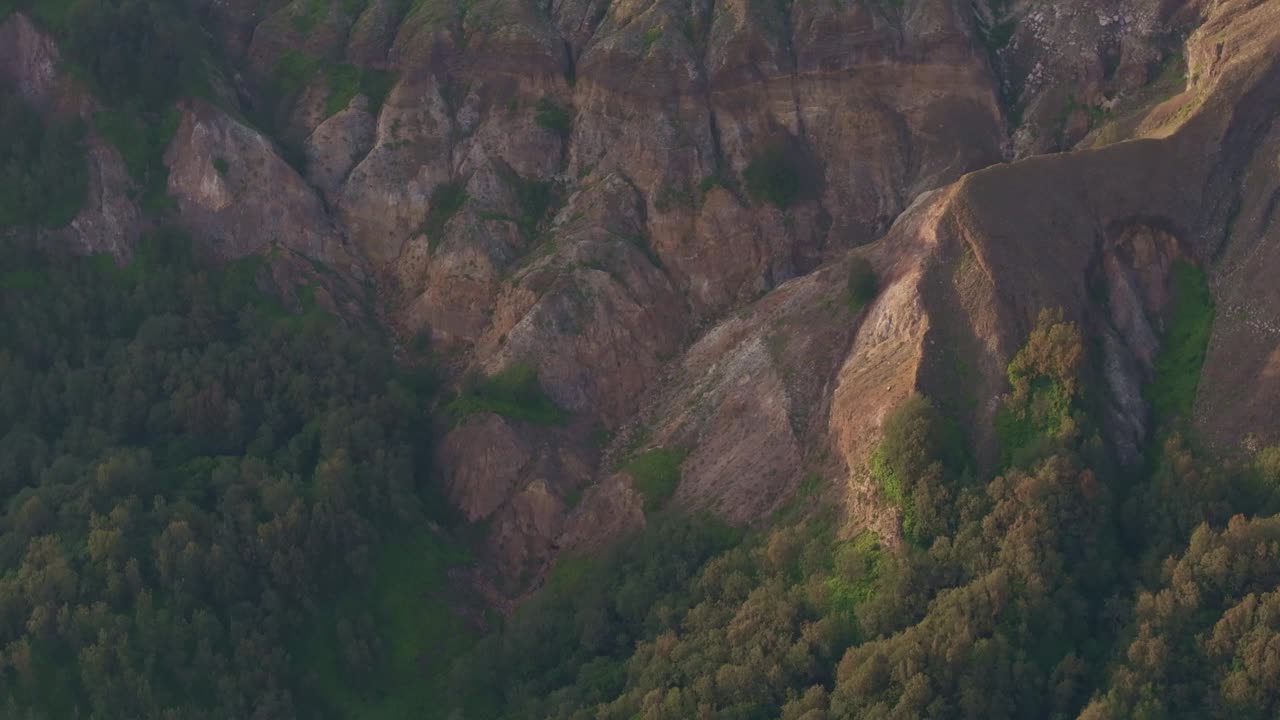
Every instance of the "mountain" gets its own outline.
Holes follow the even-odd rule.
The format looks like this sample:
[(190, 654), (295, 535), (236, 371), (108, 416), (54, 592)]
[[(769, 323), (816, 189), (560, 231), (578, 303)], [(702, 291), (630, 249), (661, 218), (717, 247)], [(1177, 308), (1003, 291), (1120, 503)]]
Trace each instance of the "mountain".
[[(432, 368), (441, 386), (419, 402), (431, 423), (386, 432), (437, 438), (424, 461), (478, 559), (451, 575), (464, 606), (556, 618), (566, 638), (614, 600), (563, 578), (586, 559), (602, 557), (599, 582), (621, 583), (638, 562), (666, 594), (692, 583), (696, 597), (655, 594), (644, 607), (696, 608), (718, 561), (785, 595), (811, 577), (772, 558), (774, 542), (901, 568), (875, 575), (876, 591), (847, 630), (824, 635), (808, 671), (751, 669), (775, 695), (739, 711), (721, 703), (740, 678), (699, 694), (701, 704), (639, 695), (638, 686), (694, 691), (696, 673), (641, 679), (640, 653), (680, 652), (675, 620), (609, 610), (625, 642), (584, 658), (565, 653), (520, 691), (517, 655), (555, 642), (511, 621), (484, 649), (508, 675), (491, 678), (465, 656), (458, 666), (507, 689), (502, 703), (460, 717), (777, 717), (942, 717), (1177, 717), (1184, 697), (1191, 716), (1263, 717), (1278, 686), (1268, 653), (1276, 572), (1270, 447), (1279, 444), (1280, 270), (1280, 3), (1273, 0), (642, 0), (529, 2), (525, 0), (80, 0), (0, 0), (0, 79), (12, 148), (0, 148), (8, 186), (30, 188), (0, 210), (10, 241), (54, 255), (110, 255), (121, 268), (147, 266), (157, 234), (179, 229), (209, 268), (254, 266), (254, 285), (289, 312), (324, 311), (361, 338), (383, 336), (400, 368)], [(954, 632), (963, 615), (977, 644), (946, 658), (1001, 669), (915, 684), (902, 667), (945, 662), (921, 649)], [(633, 676), (601, 681), (599, 696), (562, 694), (597, 656), (630, 659)], [(1180, 655), (1222, 670), (1211, 706), (1157, 656)], [(741, 546), (670, 523), (703, 513), (748, 538)], [(626, 548), (632, 544), (688, 565), (675, 583)], [(834, 601), (826, 594), (791, 608), (826, 619)], [(1240, 553), (1239, 567), (1205, 569), (1214, 553)], [(1031, 649), (1035, 623), (1065, 648)], [(652, 537), (686, 533), (689, 554)]]

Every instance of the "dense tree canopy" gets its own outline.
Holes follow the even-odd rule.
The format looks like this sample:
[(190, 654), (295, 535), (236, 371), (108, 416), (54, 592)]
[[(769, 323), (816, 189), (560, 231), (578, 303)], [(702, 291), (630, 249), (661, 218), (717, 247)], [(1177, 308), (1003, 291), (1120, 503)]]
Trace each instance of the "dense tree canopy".
[[(109, 258), (45, 258), (6, 246), (6, 269), (0, 279), (0, 496), (4, 501), (0, 533), (0, 686), (6, 687), (4, 716), (126, 718), (283, 718), (324, 714), (310, 678), (312, 658), (290, 652), (320, 612), (332, 619), (331, 600), (350, 581), (370, 578), (381, 551), (406, 528), (425, 533), (423, 399), (396, 375), (384, 342), (361, 324), (331, 317), (308, 304), (308, 288), (299, 288), (302, 307), (291, 313), (258, 290), (262, 261), (243, 261), (221, 270), (199, 269), (188, 257), (181, 234), (163, 231), (150, 238), (133, 264), (119, 269)], [(382, 643), (365, 607), (338, 616), (337, 654), (355, 678), (383, 666)]]
[(44, 119), (0, 82), (0, 188), (0, 229), (10, 226), (20, 226), (54, 228), (65, 226), (75, 218), (86, 199), (88, 176), (83, 145), (84, 127), (75, 117)]

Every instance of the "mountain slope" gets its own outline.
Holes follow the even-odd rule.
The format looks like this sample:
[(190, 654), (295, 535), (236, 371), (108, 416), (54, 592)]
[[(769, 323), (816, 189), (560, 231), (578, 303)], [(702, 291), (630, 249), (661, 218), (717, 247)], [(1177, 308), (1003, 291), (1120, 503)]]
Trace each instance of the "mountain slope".
[[(910, 541), (908, 510), (886, 493), (874, 460), (885, 418), (919, 392), (961, 428), (980, 476), (1007, 467), (1014, 446), (999, 430), (1013, 362), (1044, 310), (1059, 310), (1088, 337), (1099, 427), (1121, 466), (1140, 467), (1167, 407), (1209, 444), (1226, 453), (1278, 443), (1274, 255), (1280, 143), (1280, 5), (1256, 0), (1081, 2), (667, 2), (296, 1), (188, 3), (182, 17), (199, 28), (201, 81), (143, 108), (113, 99), (48, 5), (22, 3), (0, 26), (0, 79), (42, 116), (83, 120), (88, 199), (69, 225), (30, 231), (45, 245), (130, 259), (145, 228), (177, 223), (213, 258), (269, 257), (275, 285), (315, 284), (328, 305), (354, 318), (370, 307), (395, 334), (402, 359), (435, 363), (457, 397), (434, 408), (443, 436), (435, 459), (451, 502), (487, 534), (477, 584), (501, 607), (537, 587), (564, 552), (591, 548), (645, 524), (663, 507), (710, 511), (738, 525), (761, 525), (806, 488), (838, 504), (843, 538), (871, 528), (889, 549)], [(1202, 273), (1215, 307), (1207, 348), (1187, 347), (1189, 375), (1161, 385), (1180, 310)], [(854, 278), (869, 267), (875, 290), (865, 295)]]

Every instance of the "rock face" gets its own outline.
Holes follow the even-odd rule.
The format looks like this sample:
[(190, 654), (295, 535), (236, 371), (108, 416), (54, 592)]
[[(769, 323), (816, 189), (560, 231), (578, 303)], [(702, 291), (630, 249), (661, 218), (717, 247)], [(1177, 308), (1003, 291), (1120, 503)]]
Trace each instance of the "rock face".
[(344, 247), (344, 238), (325, 213), (321, 199), (299, 174), (277, 155), (271, 142), (264, 136), (200, 101), (183, 107), (182, 118), (164, 162), (169, 166), (168, 192), (175, 201), (183, 224), (192, 229), (197, 239), (224, 257), (238, 257), (258, 253), (277, 244), (349, 272), (359, 268)]
[(305, 145), (307, 176), (308, 182), (318, 188), (331, 203), (336, 199), (336, 194), (357, 164), (367, 155), (375, 140), (376, 120), (368, 111), (366, 98), (360, 97), (360, 102), (337, 113), (320, 124), (307, 139)]
[[(447, 430), (437, 456), (451, 499), (470, 521), (488, 521), (492, 566), (513, 593), (535, 582), (562, 550), (593, 545), (645, 522), (644, 499), (624, 466), (635, 454), (663, 447), (683, 457), (672, 502), (748, 524), (766, 517), (812, 480), (845, 503), (850, 528), (872, 527), (893, 543), (899, 520), (878, 498), (865, 466), (885, 415), (910, 394), (922, 391), (964, 421), (983, 461), (995, 460), (992, 419), (1006, 386), (1005, 368), (1042, 308), (1061, 308), (1098, 340), (1098, 362), (1110, 391), (1106, 427), (1122, 459), (1135, 459), (1150, 429), (1145, 399), (1171, 296), (1170, 267), (1181, 259), (1208, 269), (1219, 311), (1195, 410), (1197, 424), (1214, 442), (1235, 443), (1250, 432), (1274, 443), (1280, 366), (1277, 212), (1280, 202), (1280, 4), (1253, 0), (919, 0), (836, 3), (482, 0), (478, 2), (259, 3), (236, 0), (204, 8), (247, 104), (280, 131), (276, 141), (204, 102), (188, 102), (166, 159), (179, 218), (206, 247), (227, 258), (282, 247), (370, 283), (397, 334), (421, 338), (454, 378), (523, 364), (535, 369), (546, 395), (573, 416), (567, 427), (536, 427), (508, 418), (478, 414)], [(47, 112), (86, 111), (56, 73), (56, 48), (17, 15), (0, 28), (0, 72)], [(66, 242), (125, 254), (144, 221), (125, 197), (123, 165), (95, 144), (93, 198)], [(865, 259), (879, 278), (875, 302), (854, 310), (848, 290), (849, 268)], [(317, 68), (290, 94), (270, 92), (283, 62)], [(300, 149), (301, 173), (284, 161), (280, 143)]]
[(0, 25), (0, 80), (10, 87), (30, 105), (43, 111), (49, 111), (60, 105), (65, 86), (60, 76), (58, 67), (60, 59), (56, 45), (52, 39), (43, 33), (24, 15), (15, 13)]
[(9, 87), (31, 107), (44, 114), (60, 116), (79, 115), (91, 129), (86, 139), (89, 182), (85, 207), (68, 227), (45, 232), (41, 242), (54, 246), (71, 248), (82, 254), (105, 252), (121, 260), (130, 257), (143, 226), (141, 213), (130, 196), (131, 184), (127, 169), (118, 152), (92, 129), (92, 115), (95, 108), (92, 97), (62, 70), (60, 53), (52, 38), (42, 32), (24, 15), (15, 13), (0, 24), (0, 82)]
[(88, 140), (89, 195), (85, 206), (68, 228), (51, 233), (53, 242), (71, 247), (80, 254), (105, 252), (120, 260), (131, 258), (138, 237), (144, 225), (144, 217), (129, 194), (132, 184), (126, 165), (117, 150), (95, 133), (91, 133)]
[(1121, 100), (1137, 93), (1176, 60), (1174, 33), (1188, 33), (1196, 24), (1194, 3), (1160, 0), (1085, 0), (1069, 3), (1047, 1), (1001, 2), (986, 0), (978, 4), (979, 36), (992, 56), (1001, 80), (1001, 96), (1022, 121), (1013, 136), (1013, 151), (1019, 156), (1072, 147)]
[[(821, 477), (847, 504), (851, 525), (875, 527), (891, 541), (897, 523), (869, 485), (864, 464), (885, 414), (912, 392), (924, 392), (969, 422), (975, 444), (992, 459), (991, 419), (1005, 386), (1004, 368), (1042, 307), (1060, 307), (1098, 336), (1111, 400), (1106, 421), (1122, 457), (1134, 457), (1149, 428), (1142, 388), (1149, 381), (1168, 302), (1170, 263), (1181, 258), (1238, 275), (1262, 272), (1244, 260), (1265, 252), (1275, 168), (1265, 163), (1273, 41), (1262, 29), (1268, 4), (1160, 1), (965, 3), (940, 0), (832, 5), (805, 3), (554, 3), (545, 9), (497, 0), (466, 7), (443, 2), (399, 15), (390, 3), (373, 2), (355, 19), (334, 10), (307, 39), (294, 38), (288, 5), (261, 20), (243, 54), (251, 75), (267, 78), (283, 48), (394, 71), (398, 79), (371, 128), (360, 101), (329, 119), (314, 110), (329, 90), (321, 74), (282, 113), (308, 150), (310, 181), (322, 189), (354, 250), (372, 263), (401, 331), (426, 337), (453, 367), (490, 373), (518, 363), (535, 367), (548, 397), (574, 414), (570, 427), (551, 432), (497, 417), (472, 419), (446, 436), (439, 458), (455, 501), (471, 519), (491, 518), (494, 555), (507, 578), (539, 574), (559, 551), (643, 522), (642, 504), (620, 462), (651, 447), (685, 451), (674, 503), (711, 509), (738, 523), (766, 517), (808, 477)], [(1252, 324), (1219, 322), (1201, 396), (1263, 376), (1272, 365), (1261, 293), (1238, 282), (1218, 297), (1255, 305)], [(875, 303), (855, 314), (847, 300), (847, 267), (855, 255), (871, 261), (882, 286)], [(1231, 424), (1229, 404), (1203, 399), (1196, 409), (1205, 427), (1257, 428), (1260, 415)], [(1250, 370), (1217, 369), (1223, 341), (1258, 347)], [(790, 193), (775, 207), (752, 177), (775, 180)], [(1231, 243), (1217, 233), (1233, 204), (1241, 208)], [(1109, 145), (1103, 151), (1032, 157), (1077, 145)], [(790, 162), (771, 168), (770, 148), (781, 148)], [(605, 433), (618, 438), (597, 450), (587, 438)], [(1234, 178), (1252, 181), (1237, 204)], [(1238, 41), (1239, 58), (1221, 48)]]

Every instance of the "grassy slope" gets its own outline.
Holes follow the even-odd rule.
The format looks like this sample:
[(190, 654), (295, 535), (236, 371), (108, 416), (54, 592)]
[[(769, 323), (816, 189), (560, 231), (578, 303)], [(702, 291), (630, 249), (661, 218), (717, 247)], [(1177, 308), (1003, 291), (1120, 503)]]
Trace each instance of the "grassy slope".
[(637, 489), (644, 497), (645, 510), (650, 513), (660, 508), (674, 493), (679, 483), (681, 476), (680, 466), (688, 454), (686, 450), (678, 448), (659, 448), (640, 454), (623, 466), (622, 470), (632, 476)]
[(1173, 269), (1174, 296), (1162, 342), (1162, 348), (1155, 364), (1155, 379), (1146, 391), (1156, 422), (1162, 425), (1179, 418), (1186, 418), (1192, 413), (1215, 313), (1214, 303), (1203, 270), (1187, 262), (1178, 262)]

